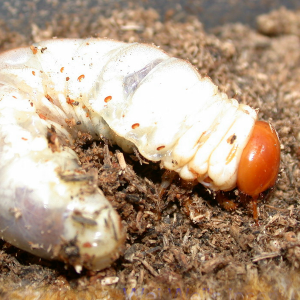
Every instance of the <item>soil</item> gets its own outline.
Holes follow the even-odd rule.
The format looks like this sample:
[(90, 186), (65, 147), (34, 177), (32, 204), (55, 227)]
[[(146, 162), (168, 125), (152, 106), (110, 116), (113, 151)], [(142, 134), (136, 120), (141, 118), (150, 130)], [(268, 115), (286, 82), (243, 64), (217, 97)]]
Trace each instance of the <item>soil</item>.
[[(42, 29), (33, 24), (31, 37), (9, 30), (4, 22), (0, 23), (0, 51), (28, 44), (32, 42), (54, 37), (105, 37), (128, 42), (154, 43), (171, 55), (187, 60), (197, 67), (202, 75), (210, 76), (219, 89), (242, 103), (246, 103), (258, 109), (259, 118), (271, 122), (279, 134), (282, 152), (280, 172), (275, 188), (258, 203), (259, 225), (253, 219), (251, 205), (239, 203), (239, 192), (235, 191), (224, 196), (240, 204), (234, 211), (227, 211), (216, 202), (216, 195), (203, 187), (183, 182), (176, 175), (162, 171), (159, 164), (147, 161), (137, 153), (126, 154), (106, 141), (92, 141), (87, 133), (80, 136), (74, 149), (78, 154), (85, 169), (97, 168), (99, 175), (98, 184), (121, 216), (128, 235), (122, 255), (111, 267), (99, 272), (84, 270), (78, 275), (74, 269), (59, 262), (42, 260), (12, 246), (4, 241), (0, 242), (0, 299), (264, 299), (300, 299), (300, 230), (299, 226), (300, 216), (300, 119), (300, 12), (290, 11), (283, 8), (266, 15), (257, 17), (257, 31), (241, 24), (228, 24), (206, 32), (198, 19), (189, 16), (184, 22), (178, 22), (169, 10), (168, 17), (163, 23), (155, 10), (138, 8), (124, 11), (115, 9), (109, 17), (101, 15), (91, 23), (88, 16), (78, 18), (63, 14)], [(171, 185), (164, 191), (161, 186), (162, 178), (172, 179)], [(123, 154), (126, 166), (119, 163)], [(109, 284), (114, 279), (117, 283)]]

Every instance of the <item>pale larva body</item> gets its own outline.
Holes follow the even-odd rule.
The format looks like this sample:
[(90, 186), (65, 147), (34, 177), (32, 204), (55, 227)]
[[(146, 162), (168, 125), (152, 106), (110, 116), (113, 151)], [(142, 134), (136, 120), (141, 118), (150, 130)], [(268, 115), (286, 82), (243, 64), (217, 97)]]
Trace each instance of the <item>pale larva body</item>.
[[(31, 47), (12, 50), (0, 55), (0, 177), (0, 222), (1, 236), (14, 245), (45, 258), (58, 258), (69, 262), (79, 269), (83, 266), (96, 270), (106, 267), (117, 255), (124, 236), (120, 223), (119, 217), (88, 175), (80, 174), (78, 160), (75, 153), (66, 146), (72, 144), (79, 131), (88, 132), (96, 138), (105, 137), (121, 146), (126, 151), (130, 151), (135, 145), (143, 156), (152, 161), (161, 161), (163, 168), (177, 171), (183, 179), (190, 180), (196, 179), (213, 190), (229, 190), (235, 187), (237, 178), (237, 168), (241, 154), (250, 136), (257, 117), (256, 111), (219, 92), (209, 78), (201, 77), (194, 67), (186, 61), (170, 57), (156, 47), (136, 43), (129, 44), (103, 39), (77, 40), (73, 39), (59, 40), (54, 39), (37, 44)], [(61, 144), (65, 146), (59, 151), (52, 151), (48, 146), (47, 133), (51, 124), (55, 129)], [(66, 254), (71, 246), (75, 246), (75, 254)]]

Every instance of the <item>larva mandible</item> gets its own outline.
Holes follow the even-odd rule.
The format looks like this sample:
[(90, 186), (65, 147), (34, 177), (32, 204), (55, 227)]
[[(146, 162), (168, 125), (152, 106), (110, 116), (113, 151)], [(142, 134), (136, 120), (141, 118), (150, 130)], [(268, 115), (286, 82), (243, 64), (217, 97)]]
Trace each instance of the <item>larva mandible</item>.
[[(41, 42), (30, 47), (17, 49), (3, 53), (0, 57), (0, 199), (0, 221), (1, 237), (14, 245), (44, 258), (63, 260), (75, 266), (78, 272), (82, 266), (96, 270), (106, 267), (118, 256), (119, 249), (124, 239), (120, 218), (98, 188), (92, 184), (92, 175), (82, 174), (76, 155), (68, 146), (72, 144), (79, 131), (88, 132), (96, 138), (105, 137), (116, 143), (126, 151), (130, 151), (135, 145), (143, 156), (152, 161), (160, 161), (164, 168), (177, 171), (184, 180), (196, 180), (213, 190), (231, 190), (237, 185), (241, 191), (255, 197), (275, 183), (278, 171), (280, 158), (279, 142), (275, 131), (268, 123), (256, 121), (257, 115), (255, 110), (232, 99), (221, 93), (208, 77), (202, 77), (190, 63), (170, 56), (153, 46), (135, 43), (130, 44), (104, 39), (55, 39)], [(49, 128), (54, 128), (60, 145), (56, 151), (48, 147)]]

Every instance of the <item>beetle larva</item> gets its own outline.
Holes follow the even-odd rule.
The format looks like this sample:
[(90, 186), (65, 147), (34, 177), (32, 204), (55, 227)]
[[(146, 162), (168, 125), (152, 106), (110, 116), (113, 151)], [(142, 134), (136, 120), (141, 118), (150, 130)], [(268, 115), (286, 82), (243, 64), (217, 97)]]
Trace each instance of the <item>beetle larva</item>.
[[(119, 217), (106, 199), (93, 184), (92, 176), (81, 172), (76, 154), (67, 146), (73, 143), (79, 131), (88, 132), (95, 138), (104, 137), (119, 145), (126, 151), (131, 151), (135, 145), (143, 156), (152, 161), (160, 161), (164, 168), (177, 171), (184, 180), (196, 180), (213, 190), (231, 190), (237, 185), (241, 191), (255, 197), (275, 183), (279, 166), (279, 142), (276, 133), (269, 124), (256, 121), (257, 115), (255, 110), (232, 99), (221, 93), (208, 77), (201, 77), (195, 68), (188, 62), (170, 57), (156, 47), (137, 43), (129, 44), (103, 39), (54, 39), (36, 44), (30, 47), (8, 51), (0, 56), (0, 137), (0, 168), (1, 172), (0, 191), (0, 225), (2, 238), (23, 249), (42, 257), (61, 259), (73, 265), (79, 270), (83, 266), (95, 270), (105, 268), (117, 256), (124, 237)], [(55, 131), (57, 146), (49, 148), (47, 137), (51, 128)]]

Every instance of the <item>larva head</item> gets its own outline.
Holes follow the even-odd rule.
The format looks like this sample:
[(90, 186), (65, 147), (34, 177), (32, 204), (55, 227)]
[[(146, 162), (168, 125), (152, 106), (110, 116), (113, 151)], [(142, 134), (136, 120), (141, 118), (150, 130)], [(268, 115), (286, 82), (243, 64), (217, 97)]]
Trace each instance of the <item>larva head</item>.
[(280, 143), (276, 131), (269, 123), (261, 121), (256, 121), (252, 134), (245, 148), (242, 153), (241, 159), (239, 165), (237, 179), (237, 186), (240, 191), (253, 197), (254, 198), (256, 197), (261, 193), (274, 185), (278, 174), (280, 162)]

